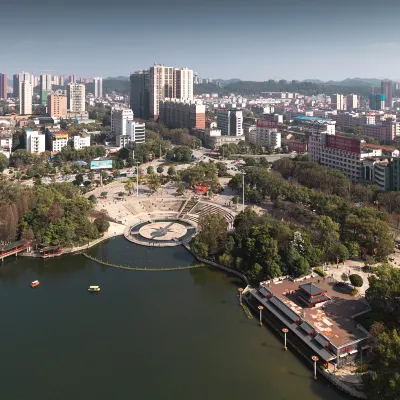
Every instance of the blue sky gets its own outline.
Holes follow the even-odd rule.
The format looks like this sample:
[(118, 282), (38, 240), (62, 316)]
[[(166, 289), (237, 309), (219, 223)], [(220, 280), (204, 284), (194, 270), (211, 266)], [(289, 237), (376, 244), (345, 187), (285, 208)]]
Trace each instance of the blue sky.
[(173, 66), (186, 66), (195, 70), (202, 77), (251, 80), (286, 79), (307, 79), (337, 80), (352, 77), (368, 77), (400, 79), (400, 0), (382, 0), (378, 2), (355, 0), (281, 0), (272, 2), (268, 0), (158, 0), (148, 1), (126, 0), (99, 1), (87, 0), (54, 1), (44, 0), (3, 0), (0, 15), (0, 71), (11, 75), (23, 70), (39, 74), (41, 70), (54, 69), (56, 74), (76, 74), (80, 76), (126, 76), (134, 70), (148, 67), (155, 62)]

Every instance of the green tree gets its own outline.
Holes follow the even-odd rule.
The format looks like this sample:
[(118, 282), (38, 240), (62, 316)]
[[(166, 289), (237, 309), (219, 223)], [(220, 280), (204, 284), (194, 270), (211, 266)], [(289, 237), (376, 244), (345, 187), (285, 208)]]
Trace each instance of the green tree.
[(348, 276), (351, 284), (355, 287), (362, 287), (363, 284), (363, 280), (361, 276), (357, 274), (352, 274)]
[(347, 282), (349, 281), (349, 277), (348, 274), (344, 273), (342, 273), (341, 278), (341, 279), (343, 282)]
[(185, 193), (186, 189), (186, 187), (184, 183), (182, 182), (178, 182), (177, 187), (176, 193), (180, 195), (183, 195)]
[(156, 192), (161, 186), (161, 184), (159, 176), (153, 173), (147, 177), (147, 186), (152, 193)]
[(133, 190), (134, 186), (133, 182), (130, 180), (129, 180), (125, 183), (124, 188), (127, 193), (128, 191), (128, 195), (131, 195)]
[(107, 220), (100, 218), (98, 218), (94, 220), (94, 224), (96, 228), (100, 234), (107, 232), (110, 226), (110, 224)]
[(164, 171), (164, 167), (160, 165), (157, 167), (157, 173), (159, 173), (161, 175)]
[(176, 174), (176, 170), (174, 166), (170, 166), (168, 169), (167, 174), (171, 177), (175, 176)]
[(346, 240), (345, 245), (347, 248), (349, 253), (349, 257), (351, 258), (355, 258), (359, 256), (360, 252), (360, 247), (358, 243), (357, 242), (347, 241)]
[(214, 255), (218, 253), (221, 249), (225, 248), (227, 240), (227, 232), (228, 226), (227, 222), (225, 218), (219, 214), (206, 214), (199, 217), (198, 227), (200, 231), (197, 236), (201, 242), (207, 246), (209, 255)]
[(0, 173), (4, 171), (8, 166), (9, 165), (9, 161), (7, 157), (4, 154), (0, 153)]
[(191, 240), (190, 245), (191, 250), (197, 254), (199, 256), (204, 258), (207, 257), (209, 252), (208, 245), (201, 240), (198, 236), (196, 236)]
[(148, 175), (154, 174), (154, 167), (152, 166), (148, 166), (147, 169), (147, 174), (150, 174)]
[(329, 216), (319, 216), (314, 225), (314, 239), (318, 246), (323, 251), (325, 260), (331, 260), (334, 258), (339, 242), (339, 224), (333, 222)]
[(394, 329), (379, 333), (377, 337), (377, 344), (375, 348), (375, 356), (371, 366), (372, 373), (364, 376), (364, 381), (368, 399), (375, 400), (393, 400), (399, 398), (400, 388), (400, 360), (399, 356), (400, 352), (400, 335), (398, 330)]
[(95, 205), (97, 203), (97, 199), (95, 195), (91, 194), (93, 195), (91, 195), (88, 197), (88, 201), (93, 205)]

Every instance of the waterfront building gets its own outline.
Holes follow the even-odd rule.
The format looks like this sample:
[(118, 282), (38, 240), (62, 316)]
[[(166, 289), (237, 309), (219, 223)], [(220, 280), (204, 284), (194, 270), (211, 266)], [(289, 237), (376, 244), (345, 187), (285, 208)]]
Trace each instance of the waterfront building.
[(217, 128), (221, 131), (221, 135), (226, 136), (243, 136), (243, 111), (234, 109), (230, 110), (219, 109), (217, 112)]
[(149, 88), (150, 70), (141, 70), (137, 71), (130, 75), (130, 107), (133, 112), (137, 118), (145, 119), (149, 119)]
[(294, 346), (298, 345), (300, 351), (308, 356), (317, 355), (322, 363), (328, 366), (329, 363), (339, 368), (348, 364), (353, 363), (369, 350), (368, 341), (370, 336), (366, 330), (361, 328), (352, 316), (367, 311), (369, 306), (362, 300), (356, 301), (351, 295), (335, 291), (330, 283), (317, 278), (307, 278), (300, 283), (287, 279), (279, 280), (278, 284), (273, 281), (261, 282), (257, 289), (251, 289), (249, 295), (244, 297), (255, 312), (261, 304), (264, 308), (264, 318), (276, 328), (285, 327), (291, 332)]
[(159, 107), (159, 121), (169, 128), (186, 128), (190, 130), (195, 129), (205, 129), (205, 105), (200, 101), (193, 101), (174, 99), (166, 99), (162, 101), (160, 101)]
[(33, 131), (28, 129), (26, 132), (26, 149), (28, 152), (35, 153), (41, 153), (45, 151), (46, 149), (46, 139), (45, 134), (42, 133), (38, 131)]
[(52, 117), (62, 118), (66, 118), (67, 116), (67, 97), (63, 95), (59, 95), (54, 93), (48, 95), (47, 104), (48, 115)]
[(85, 85), (76, 83), (69, 83), (67, 87), (67, 109), (72, 113), (81, 113), (85, 112)]
[(392, 81), (386, 80), (385, 80), (381, 82), (381, 94), (385, 96), (385, 107), (387, 108), (391, 108), (393, 103), (392, 99), (392, 95), (393, 85)]
[(0, 99), (7, 99), (7, 88), (8, 84), (7, 79), (7, 75), (3, 73), (0, 73)]
[(20, 115), (28, 115), (32, 114), (32, 106), (33, 88), (31, 83), (27, 81), (20, 81), (19, 84), (19, 94), (20, 102), (19, 111)]
[(103, 78), (101, 77), (95, 77), (93, 78), (94, 86), (94, 94), (95, 98), (102, 98), (103, 96)]

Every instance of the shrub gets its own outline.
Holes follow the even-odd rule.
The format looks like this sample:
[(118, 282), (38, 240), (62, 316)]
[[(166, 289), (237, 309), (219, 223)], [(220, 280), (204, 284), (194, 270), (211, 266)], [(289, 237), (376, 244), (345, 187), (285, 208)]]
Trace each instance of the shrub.
[(352, 274), (349, 276), (350, 282), (354, 287), (362, 287), (363, 283), (363, 280), (361, 276), (357, 274)]
[(370, 368), (369, 364), (364, 364), (360, 366), (356, 369), (357, 374), (358, 373), (363, 373), (369, 370)]
[(322, 277), (325, 277), (327, 274), (323, 271), (322, 270), (322, 269), (318, 267), (319, 268), (315, 268), (314, 271), (317, 274)]
[(350, 295), (354, 297), (358, 294), (358, 290), (355, 288), (351, 290)]

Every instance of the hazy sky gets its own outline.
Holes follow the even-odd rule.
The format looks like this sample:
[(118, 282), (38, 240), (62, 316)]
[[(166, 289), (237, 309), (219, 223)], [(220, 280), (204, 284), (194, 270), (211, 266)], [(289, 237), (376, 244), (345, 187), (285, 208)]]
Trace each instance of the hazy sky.
[(155, 62), (171, 66), (186, 66), (198, 72), (199, 76), (213, 78), (239, 78), (244, 80), (293, 79), (317, 78), (324, 80), (352, 77), (370, 77), (400, 79), (400, 0), (273, 0), (142, 0), (79, 0), (2, 0), (0, 8), (0, 71), (9, 74), (25, 71), (39, 74), (41, 70), (54, 69), (56, 74), (76, 74), (80, 77), (129, 75), (134, 70), (149, 67)]

